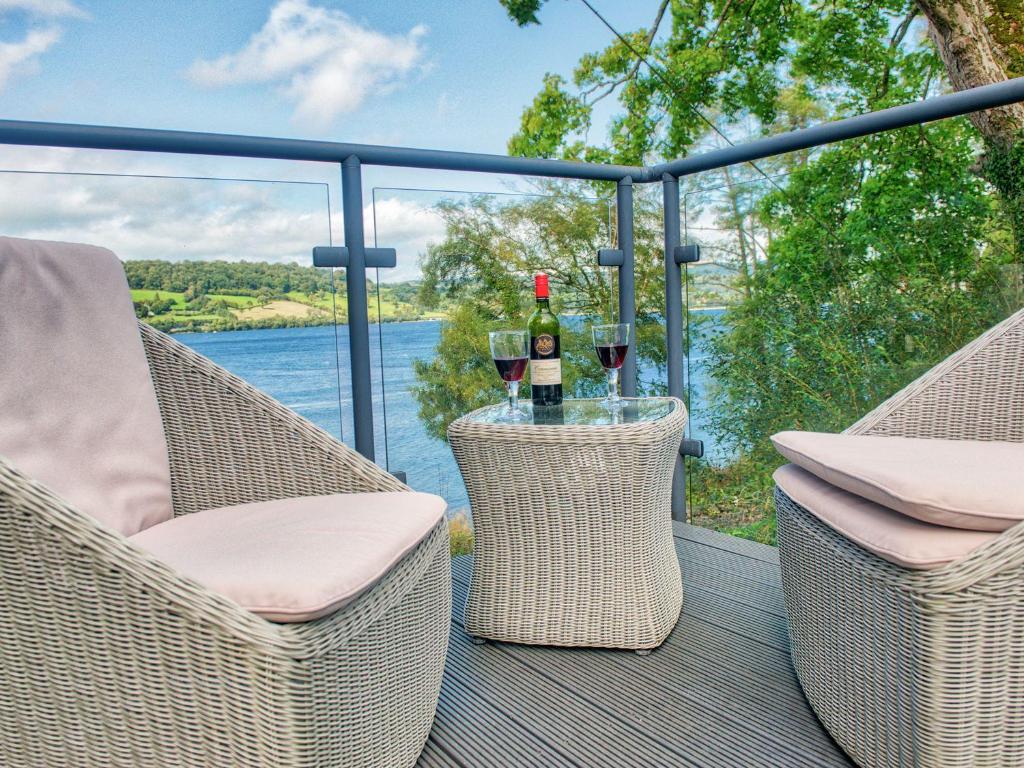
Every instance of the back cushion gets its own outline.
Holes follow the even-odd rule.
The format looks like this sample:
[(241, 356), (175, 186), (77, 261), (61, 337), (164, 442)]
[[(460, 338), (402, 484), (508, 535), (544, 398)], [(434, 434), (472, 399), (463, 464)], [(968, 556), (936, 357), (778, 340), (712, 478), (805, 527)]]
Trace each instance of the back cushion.
[(0, 237), (0, 455), (26, 474), (50, 487), (74, 506), (127, 536), (172, 517), (170, 468), (158, 406), (122, 265), (112, 251), (92, 246)]
[(964, 440), (949, 440), (884, 436), (787, 431), (771, 436), (778, 451), (795, 464), (833, 485), (901, 513), (935, 525), (982, 531), (1003, 531), (1024, 521), (1024, 443)]

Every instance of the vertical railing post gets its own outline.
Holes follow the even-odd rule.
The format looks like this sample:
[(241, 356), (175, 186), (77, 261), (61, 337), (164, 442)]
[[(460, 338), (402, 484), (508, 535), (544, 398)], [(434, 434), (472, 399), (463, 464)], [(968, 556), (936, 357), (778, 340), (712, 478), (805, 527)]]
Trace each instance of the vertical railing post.
[[(684, 399), (683, 308), (681, 274), (681, 267), (676, 258), (676, 249), (681, 243), (679, 183), (676, 177), (666, 174), (662, 178), (663, 192), (664, 228), (665, 308), (668, 391), (669, 396)], [(672, 489), (672, 515), (674, 520), (686, 521), (685, 466), (683, 457), (677, 453)]]
[(619, 302), (619, 322), (631, 324), (631, 341), (626, 358), (621, 369), (621, 384), (622, 396), (635, 398), (637, 390), (635, 283), (634, 264), (635, 260), (633, 228), (633, 219), (634, 211), (632, 178), (626, 177), (618, 181), (616, 201), (618, 248), (622, 253), (622, 264), (619, 270), (618, 298)]
[(372, 461), (375, 453), (374, 436), (367, 291), (366, 286), (366, 256), (364, 236), (361, 167), (359, 158), (351, 155), (342, 162), (342, 195), (345, 243), (349, 256), (346, 274), (351, 383), (352, 387), (355, 449)]

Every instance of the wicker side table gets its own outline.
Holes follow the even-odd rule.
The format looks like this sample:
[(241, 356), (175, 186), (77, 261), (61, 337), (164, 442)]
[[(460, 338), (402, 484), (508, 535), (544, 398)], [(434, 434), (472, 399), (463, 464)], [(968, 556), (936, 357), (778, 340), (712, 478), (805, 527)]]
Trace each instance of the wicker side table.
[(682, 606), (682, 586), (671, 526), (671, 478), (687, 418), (685, 406), (676, 398), (627, 399), (621, 412), (613, 415), (597, 400), (568, 400), (560, 407), (531, 410), (531, 420), (515, 424), (500, 423), (500, 405), (473, 411), (452, 423), (447, 433), (469, 494), (476, 540), (473, 572), (465, 614), (465, 630), (474, 637), (530, 644), (606, 647), (643, 650), (658, 647), (676, 624)]

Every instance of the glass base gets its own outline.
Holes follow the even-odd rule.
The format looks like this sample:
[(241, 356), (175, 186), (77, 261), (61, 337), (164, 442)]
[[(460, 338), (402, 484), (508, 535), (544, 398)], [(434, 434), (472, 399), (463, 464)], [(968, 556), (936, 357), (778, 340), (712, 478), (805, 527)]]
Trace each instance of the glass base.
[(513, 408), (509, 407), (504, 410), (501, 415), (502, 420), (509, 423), (514, 423), (527, 420), (531, 417), (519, 407)]
[(604, 407), (611, 411), (620, 411), (624, 405), (622, 398), (618, 396), (613, 397), (609, 396), (600, 401)]

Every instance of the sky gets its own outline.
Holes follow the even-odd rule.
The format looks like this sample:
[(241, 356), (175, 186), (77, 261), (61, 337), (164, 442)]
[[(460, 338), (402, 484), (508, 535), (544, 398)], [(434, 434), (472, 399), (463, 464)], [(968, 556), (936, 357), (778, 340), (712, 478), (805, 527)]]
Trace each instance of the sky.
[[(455, 0), (446, 3), (405, 0), (281, 0), (270, 2), (121, 2), (78, 0), (0, 0), (0, 118), (247, 134), (501, 153), (547, 71), (569, 76), (581, 54), (607, 46), (611, 35), (579, 0), (550, 0), (541, 13), (542, 25), (519, 29), (496, 0)], [(84, 241), (110, 246), (124, 258), (241, 258), (309, 263), (311, 246), (342, 241), (337, 167), (321, 164), (0, 146), (0, 234)], [(379, 244), (398, 248), (400, 265), (381, 279), (415, 278), (421, 252), (444, 233), (430, 205), (444, 194), (396, 191), (396, 187), (485, 191), (524, 188), (521, 180), (505, 177), (400, 169), (364, 169), (367, 239)], [(654, 4), (599, 0), (594, 5), (621, 31), (649, 25)], [(211, 181), (209, 177), (266, 181)]]

